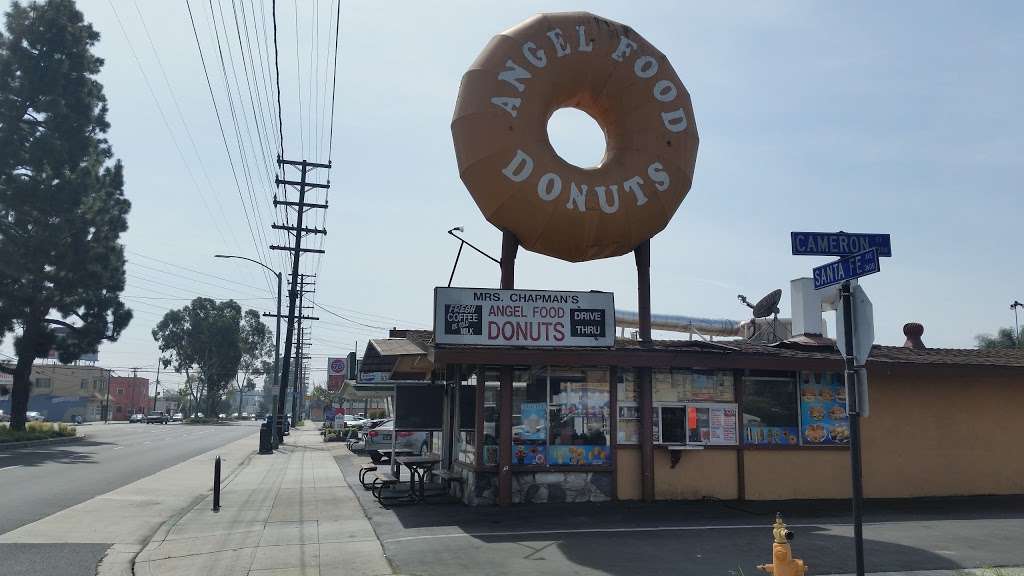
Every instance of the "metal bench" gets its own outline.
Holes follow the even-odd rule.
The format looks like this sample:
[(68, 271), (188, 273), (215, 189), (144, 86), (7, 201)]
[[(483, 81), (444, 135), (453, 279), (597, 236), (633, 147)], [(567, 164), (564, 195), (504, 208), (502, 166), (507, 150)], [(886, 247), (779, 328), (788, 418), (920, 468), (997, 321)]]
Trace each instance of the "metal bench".
[(371, 489), (371, 483), (366, 481), (366, 477), (369, 473), (378, 471), (378, 467), (374, 465), (370, 465), (362, 467), (359, 471), (358, 478), (360, 483), (364, 489), (369, 490)]
[[(378, 473), (371, 483), (371, 493), (383, 506), (391, 502), (412, 501), (410, 494), (411, 493), (397, 489), (398, 485), (402, 482), (400, 478), (389, 471), (382, 473)], [(385, 493), (387, 489), (392, 489), (392, 493)]]

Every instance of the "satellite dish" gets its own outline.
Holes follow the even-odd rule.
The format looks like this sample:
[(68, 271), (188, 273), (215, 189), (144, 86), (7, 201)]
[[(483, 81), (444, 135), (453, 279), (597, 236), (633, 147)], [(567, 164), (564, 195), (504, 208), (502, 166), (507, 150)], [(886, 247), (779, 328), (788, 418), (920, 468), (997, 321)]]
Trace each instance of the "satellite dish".
[(776, 315), (780, 312), (778, 305), (782, 296), (782, 289), (776, 289), (757, 302), (753, 307), (753, 318), (766, 318), (774, 314)]

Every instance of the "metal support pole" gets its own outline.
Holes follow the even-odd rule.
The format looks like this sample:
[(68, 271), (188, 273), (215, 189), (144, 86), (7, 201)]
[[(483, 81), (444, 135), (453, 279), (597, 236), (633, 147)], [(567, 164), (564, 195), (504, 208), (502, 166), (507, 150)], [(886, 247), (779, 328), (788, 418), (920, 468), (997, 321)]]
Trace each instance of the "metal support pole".
[(157, 369), (155, 385), (154, 389), (153, 406), (152, 410), (156, 411), (157, 404), (157, 400), (159, 393), (159, 387), (160, 383), (159, 379), (161, 367), (162, 363), (158, 357)]
[[(499, 506), (510, 506), (512, 502), (511, 494), (512, 482), (511, 464), (512, 434), (513, 366), (502, 366), (500, 374), (499, 448), (499, 470), (498, 485), (499, 489), (498, 502)], [(500, 289), (514, 289), (514, 279), (515, 261), (519, 245), (518, 239), (511, 233), (507, 231), (503, 233), (501, 260), (501, 274)]]
[(454, 262), (453, 266), (447, 286), (451, 287), (454, 276), (461, 254), (463, 248), (465, 244), (464, 239), (460, 244), (455, 261)]
[[(275, 349), (273, 389), (278, 390), (280, 378), (280, 359), (281, 352), (280, 347), (282, 287), (282, 272), (276, 272), (277, 284), (276, 315), (275, 338)], [(279, 445), (278, 427), (277, 423), (279, 414), (278, 404), (272, 394), (272, 400), (275, 400), (272, 409), (274, 417), (271, 434), (272, 445), (275, 450)]]
[[(639, 367), (637, 372), (639, 391), (641, 426), (641, 479), (642, 497), (645, 502), (653, 502), (655, 498), (653, 461), (654, 457), (653, 418), (654, 420), (652, 378), (652, 369), (648, 367)], [(650, 281), (650, 242), (648, 239), (634, 250), (638, 279), (638, 314), (641, 345), (648, 346), (652, 343), (651, 326)]]
[(850, 427), (850, 443), (852, 490), (852, 508), (854, 524), (854, 532), (856, 567), (856, 575), (861, 576), (865, 575), (863, 543), (863, 519), (862, 515), (863, 499), (860, 422), (860, 409), (854, 353), (853, 305), (850, 282), (842, 283), (840, 293), (844, 316), (845, 358), (845, 380), (848, 402), (848, 412)]

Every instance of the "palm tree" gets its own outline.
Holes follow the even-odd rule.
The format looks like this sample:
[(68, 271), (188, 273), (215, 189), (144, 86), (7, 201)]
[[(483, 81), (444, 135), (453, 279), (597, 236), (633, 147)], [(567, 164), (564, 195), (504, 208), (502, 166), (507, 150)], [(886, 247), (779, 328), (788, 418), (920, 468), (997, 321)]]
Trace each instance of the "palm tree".
[(1016, 336), (1012, 328), (1007, 327), (1000, 328), (995, 336), (984, 334), (976, 336), (979, 349), (995, 349), (1021, 347), (1024, 343), (1020, 337)]

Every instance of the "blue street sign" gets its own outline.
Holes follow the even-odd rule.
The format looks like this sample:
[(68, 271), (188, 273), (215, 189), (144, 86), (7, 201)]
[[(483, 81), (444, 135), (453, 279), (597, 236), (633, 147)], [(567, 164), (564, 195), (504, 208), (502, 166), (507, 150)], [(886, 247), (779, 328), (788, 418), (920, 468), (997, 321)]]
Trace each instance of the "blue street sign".
[(863, 252), (872, 248), (877, 249), (877, 255), (883, 257), (891, 257), (890, 234), (857, 234), (840, 232), (836, 233), (822, 232), (791, 232), (792, 255), (801, 255), (845, 256)]
[(878, 272), (880, 269), (878, 252), (873, 248), (868, 250), (842, 258), (838, 260), (813, 269), (814, 289), (819, 289)]

